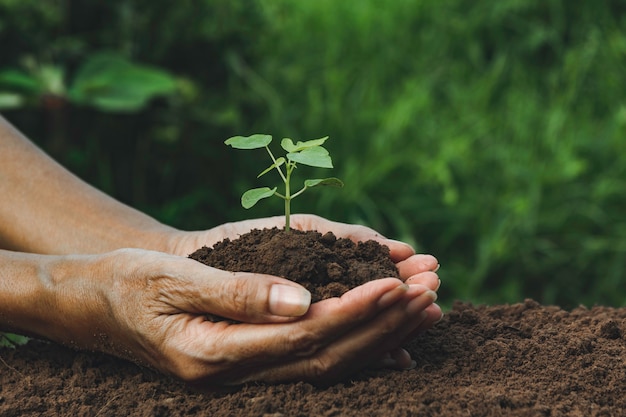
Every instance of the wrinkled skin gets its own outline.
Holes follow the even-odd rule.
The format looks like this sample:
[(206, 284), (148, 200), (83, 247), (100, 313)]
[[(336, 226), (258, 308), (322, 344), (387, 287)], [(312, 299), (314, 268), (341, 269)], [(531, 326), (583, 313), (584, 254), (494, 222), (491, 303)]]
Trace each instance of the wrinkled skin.
[[(388, 278), (373, 281), (349, 291), (341, 297), (324, 300), (310, 306), (271, 300), (270, 293), (273, 285), (285, 285), (306, 292), (298, 285), (282, 278), (259, 274), (228, 272), (209, 267), (182, 256), (140, 249), (121, 249), (101, 254), (60, 256), (22, 255), (27, 260), (36, 260), (45, 272), (47, 285), (36, 306), (37, 325), (26, 329), (31, 333), (76, 347), (102, 351), (145, 364), (197, 386), (240, 383), (254, 380), (271, 381), (305, 380), (319, 383), (337, 380), (367, 366), (386, 366), (402, 369), (411, 367), (411, 357), (400, 347), (407, 339), (430, 327), (441, 318), (441, 311), (435, 302), (438, 283), (436, 258), (425, 255), (411, 255), (412, 251), (407, 245), (378, 239), (390, 245), (392, 255), (397, 262), (402, 279)], [(205, 320), (206, 313), (232, 318), (242, 323), (213, 322)], [(353, 226), (344, 226), (345, 230), (368, 234), (373, 232)], [(183, 253), (187, 251), (185, 244), (177, 245)]]

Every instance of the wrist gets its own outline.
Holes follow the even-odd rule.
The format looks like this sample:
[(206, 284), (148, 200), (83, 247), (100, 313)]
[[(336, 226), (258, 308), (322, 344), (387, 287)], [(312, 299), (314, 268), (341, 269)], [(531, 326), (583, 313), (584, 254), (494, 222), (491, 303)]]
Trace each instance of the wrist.
[(94, 322), (93, 317), (104, 317), (105, 311), (101, 307), (105, 304), (98, 301), (100, 292), (95, 288), (86, 288), (83, 277), (88, 277), (86, 264), (91, 262), (92, 256), (61, 256), (28, 254), (16, 252), (0, 251), (0, 257), (3, 267), (0, 273), (0, 329), (27, 335), (40, 337), (70, 345), (74, 344), (85, 347), (92, 347), (94, 343), (84, 339), (85, 335), (93, 336), (98, 334), (98, 330), (89, 328), (87, 323)]
[(47, 327), (48, 316), (55, 316), (54, 312), (52, 292), (52, 280), (47, 267), (52, 257), (44, 255), (38, 255), (7, 251), (0, 251), (0, 262), (2, 266), (0, 273), (0, 329), (30, 335), (43, 335)]

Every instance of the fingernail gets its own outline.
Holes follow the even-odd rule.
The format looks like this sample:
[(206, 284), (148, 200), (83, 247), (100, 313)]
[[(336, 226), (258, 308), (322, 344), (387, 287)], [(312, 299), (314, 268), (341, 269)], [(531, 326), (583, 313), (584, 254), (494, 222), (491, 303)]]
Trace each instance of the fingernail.
[(302, 287), (297, 287), (281, 284), (273, 284), (270, 290), (269, 297), (269, 307), (270, 313), (278, 316), (295, 317), (304, 315), (307, 312), (311, 302), (311, 293)]
[(436, 322), (435, 320), (434, 324), (437, 324), (442, 321), (444, 317), (444, 313), (442, 312), (440, 317)]
[(423, 293), (409, 302), (407, 306), (407, 313), (417, 315), (422, 313), (424, 309), (435, 302), (437, 298), (437, 293), (433, 291), (429, 290)]
[(442, 280), (438, 279), (438, 283), (437, 287), (435, 291), (438, 291), (441, 285), (441, 281)]
[(390, 359), (386, 359), (382, 362), (382, 366), (386, 368), (394, 369), (399, 370), (411, 370), (416, 368), (417, 364), (415, 360), (411, 360), (407, 366), (405, 366), (401, 367), (396, 360), (389, 358)]
[(422, 295), (428, 291), (431, 291), (426, 285), (409, 283), (409, 295), (413, 297), (417, 297)]
[(429, 290), (423, 296), (431, 298), (434, 303), (438, 298), (438, 294), (435, 291)]
[(433, 272), (437, 272), (440, 268), (441, 265), (438, 263), (436, 267), (433, 271)]
[(404, 283), (399, 285), (391, 290), (387, 292), (378, 300), (377, 304), (378, 308), (383, 309), (388, 307), (397, 301), (406, 293), (410, 286)]
[(381, 365), (385, 367), (394, 369), (399, 370), (407, 370), (412, 369), (416, 367), (416, 363), (411, 357), (410, 353), (404, 349), (400, 348), (391, 352), (388, 352), (383, 358)]

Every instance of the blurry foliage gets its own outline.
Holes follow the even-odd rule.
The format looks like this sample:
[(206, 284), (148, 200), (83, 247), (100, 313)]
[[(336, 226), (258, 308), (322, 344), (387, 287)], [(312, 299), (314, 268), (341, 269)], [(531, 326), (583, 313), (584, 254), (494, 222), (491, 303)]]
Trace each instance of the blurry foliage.
[(131, 112), (143, 109), (151, 99), (158, 96), (172, 94), (176, 91), (176, 80), (164, 71), (135, 64), (114, 54), (101, 53), (89, 56), (88, 60), (76, 70), (75, 79), (70, 83), (65, 80), (63, 68), (50, 65), (39, 65), (32, 59), (25, 59), (26, 70), (12, 69), (0, 71), (0, 110), (21, 108), (29, 104), (35, 105), (54, 102), (55, 107), (62, 106), (64, 100), (77, 105), (90, 105), (101, 111), (124, 112)]
[[(293, 210), (312, 212), (340, 221), (364, 223), (389, 236), (411, 242), (420, 251), (436, 254), (442, 264), (442, 302), (458, 298), (478, 302), (503, 303), (532, 297), (545, 303), (626, 305), (626, 28), (626, 5), (622, 1), (570, 2), (563, 0), (442, 1), (404, 0), (229, 1), (225, 0), (72, 2), (57, 0), (0, 0), (0, 71), (21, 69), (28, 60), (63, 69), (63, 80), (80, 80), (80, 68), (105, 50), (134, 66), (156, 69), (176, 79), (176, 89), (140, 104), (134, 113), (118, 113), (66, 102), (61, 112), (43, 101), (4, 114), (74, 172), (116, 197), (180, 228), (202, 228), (251, 215), (238, 206), (240, 192), (256, 186), (254, 156), (229, 153), (222, 140), (234, 135), (258, 132), (298, 139), (330, 135), (336, 175), (346, 183), (341, 192), (302, 196)], [(254, 210), (257, 216), (280, 214), (279, 203)]]

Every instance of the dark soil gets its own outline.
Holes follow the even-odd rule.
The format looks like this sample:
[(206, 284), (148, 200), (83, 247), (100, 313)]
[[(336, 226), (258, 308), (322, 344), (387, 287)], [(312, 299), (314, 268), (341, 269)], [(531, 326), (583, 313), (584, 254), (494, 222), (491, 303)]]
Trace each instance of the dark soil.
[(622, 416), (626, 407), (626, 308), (577, 308), (572, 312), (527, 301), (519, 304), (488, 307), (456, 304), (443, 321), (407, 346), (418, 364), (416, 369), (401, 372), (382, 370), (364, 372), (342, 383), (326, 388), (319, 388), (303, 382), (277, 385), (250, 384), (230, 393), (197, 394), (190, 391), (183, 385), (137, 365), (100, 354), (76, 352), (56, 345), (35, 341), (16, 349), (0, 348), (0, 416), (251, 416), (514, 416)]
[(375, 279), (389, 277), (398, 277), (398, 271), (389, 256), (389, 249), (373, 241), (355, 243), (348, 239), (342, 238), (338, 239), (330, 232), (323, 235), (317, 232), (293, 230), (289, 232), (276, 228), (271, 229), (253, 230), (234, 240), (226, 239), (210, 248), (204, 247), (191, 254), (191, 258), (210, 266), (229, 271), (265, 273), (283, 277), (299, 283), (311, 292), (312, 302), (331, 297), (339, 296), (350, 289)]
[[(291, 416), (621, 416), (626, 408), (626, 308), (596, 307), (589, 309), (583, 307), (568, 311), (527, 300), (515, 305), (484, 306), (456, 303), (437, 326), (405, 346), (417, 362), (417, 368), (407, 371), (367, 370), (331, 387), (320, 388), (303, 382), (277, 385), (248, 384), (232, 392), (195, 393), (177, 381), (131, 363), (102, 354), (78, 352), (56, 345), (34, 340), (21, 347), (0, 349), (0, 416), (261, 416), (268, 417)], [(343, 271), (359, 268), (336, 261)], [(331, 281), (340, 268), (332, 267), (327, 279)]]

